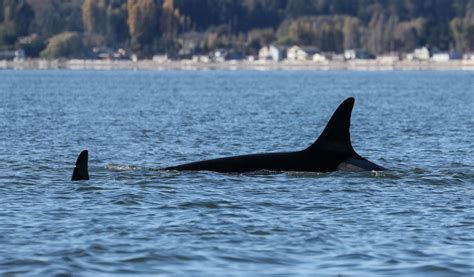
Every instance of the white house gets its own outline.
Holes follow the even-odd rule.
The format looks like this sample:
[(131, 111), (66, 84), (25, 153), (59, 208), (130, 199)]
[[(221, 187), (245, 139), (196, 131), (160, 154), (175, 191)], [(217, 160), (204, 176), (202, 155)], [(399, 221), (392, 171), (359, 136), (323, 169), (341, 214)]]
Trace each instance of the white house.
[(400, 61), (400, 57), (398, 53), (388, 53), (390, 54), (386, 54), (378, 56), (377, 57), (376, 59), (379, 64), (391, 65), (399, 61)]
[(168, 55), (164, 54), (166, 55), (155, 55), (152, 57), (152, 61), (155, 62), (160, 63), (164, 63), (169, 61), (169, 59)]
[(474, 53), (465, 53), (463, 56), (463, 60), (467, 60), (470, 61), (470, 60), (474, 61)]
[(269, 53), (273, 61), (280, 61), (286, 58), (287, 54), (287, 50), (285, 46), (270, 45), (269, 48)]
[(432, 61), (437, 62), (446, 62), (450, 60), (449, 53), (435, 53), (437, 54), (433, 54), (432, 59), (431, 57)]
[(305, 47), (293, 46), (288, 49), (287, 54), (287, 59), (290, 61), (303, 61), (311, 59), (314, 54), (318, 53), (318, 49), (315, 47)]
[(263, 47), (259, 49), (258, 55), (258, 59), (261, 60), (267, 60), (271, 59), (269, 48), (268, 46), (263, 46)]
[(449, 53), (445, 52), (434, 53), (431, 59), (435, 62), (446, 62), (452, 60), (458, 60), (462, 59), (462, 54), (455, 52), (453, 52)]
[(349, 49), (344, 51), (344, 57), (346, 60), (363, 59), (370, 59), (371, 57), (371, 56), (367, 51), (360, 49)]
[(19, 49), (14, 52), (15, 58), (14, 56), (14, 61), (24, 61), (26, 57), (25, 52), (23, 49)]
[(315, 53), (312, 58), (312, 61), (320, 63), (324, 63), (328, 61), (326, 56), (320, 53)]
[(412, 55), (413, 60), (415, 60), (426, 61), (430, 59), (430, 51), (427, 47), (423, 47), (421, 48), (415, 49)]
[(270, 46), (265, 46), (259, 49), (258, 58), (260, 60), (267, 60), (280, 61), (285, 58), (286, 58), (286, 47), (284, 46), (268, 45)]
[(210, 61), (209, 56), (207, 55), (193, 55), (192, 57), (192, 61), (195, 62), (209, 63)]

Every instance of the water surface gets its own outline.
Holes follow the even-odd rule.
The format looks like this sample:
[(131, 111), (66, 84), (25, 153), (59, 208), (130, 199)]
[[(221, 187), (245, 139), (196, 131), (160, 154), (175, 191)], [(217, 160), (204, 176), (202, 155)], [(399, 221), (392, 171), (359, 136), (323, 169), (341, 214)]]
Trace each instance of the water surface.
[[(83, 275), (152, 274), (187, 275), (266, 275), (370, 276), (390, 275), (469, 276), (474, 274), (474, 116), (474, 72), (415, 71), (367, 72), (332, 71), (0, 71), (0, 274), (35, 275), (75, 274)], [(159, 171), (161, 167), (210, 158), (248, 153), (302, 150), (315, 140), (340, 102), (350, 96), (356, 97), (351, 130), (353, 145), (357, 152), (372, 161), (390, 169), (386, 172), (346, 173), (277, 173), (230, 174), (173, 172)], [(69, 182), (76, 157), (82, 149), (89, 149), (91, 181)]]

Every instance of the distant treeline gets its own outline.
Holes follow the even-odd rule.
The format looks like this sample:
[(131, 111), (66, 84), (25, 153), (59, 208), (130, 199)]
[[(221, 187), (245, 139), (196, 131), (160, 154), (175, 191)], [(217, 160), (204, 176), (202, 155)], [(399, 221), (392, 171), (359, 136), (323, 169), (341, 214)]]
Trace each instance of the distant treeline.
[(378, 54), (395, 51), (408, 52), (417, 47), (426, 45), (436, 47), (442, 50), (474, 51), (474, 0), (173, 0), (0, 0), (0, 51), (23, 48), (29, 56), (42, 56), (47, 58), (66, 57), (84, 57), (89, 55), (94, 47), (106, 46), (113, 49), (122, 48), (135, 52), (142, 56), (150, 56), (156, 53), (205, 53), (218, 48), (233, 48), (248, 54), (255, 54), (261, 46), (271, 43), (289, 45), (295, 44), (316, 46), (322, 51), (340, 52), (352, 48), (362, 48), (373, 54)]

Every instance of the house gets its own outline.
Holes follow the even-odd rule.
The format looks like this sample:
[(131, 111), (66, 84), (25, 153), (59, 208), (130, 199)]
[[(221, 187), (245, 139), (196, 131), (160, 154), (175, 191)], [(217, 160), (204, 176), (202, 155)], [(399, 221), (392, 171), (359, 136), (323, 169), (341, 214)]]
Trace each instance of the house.
[(15, 56), (14, 51), (0, 51), (0, 60), (13, 60)]
[(164, 54), (165, 55), (157, 55), (159, 54), (152, 56), (152, 61), (158, 63), (164, 63), (169, 61), (169, 59), (168, 55)]
[(195, 62), (209, 63), (210, 61), (209, 56), (207, 55), (193, 55), (192, 57), (192, 61)]
[(177, 53), (178, 59), (192, 59), (192, 56), (201, 54), (202, 52), (201, 50), (205, 48), (207, 43), (207, 37), (204, 33), (200, 33), (192, 31), (180, 34), (176, 42), (179, 44), (179, 50)]
[(393, 64), (399, 61), (400, 61), (400, 57), (398, 53), (389, 53), (383, 55), (377, 56), (376, 60), (379, 64), (383, 64), (388, 65)]
[(463, 60), (467, 60), (470, 61), (470, 60), (474, 61), (474, 53), (465, 53), (463, 56)]
[(114, 51), (112, 49), (105, 46), (100, 46), (102, 47), (94, 47), (92, 50), (93, 54), (93, 58), (103, 60), (112, 60), (113, 55)]
[(258, 59), (261, 60), (270, 60), (271, 58), (269, 48), (268, 46), (264, 46), (260, 48), (258, 52)]
[(14, 56), (15, 54), (14, 61), (24, 61), (26, 57), (25, 51), (23, 49), (19, 49), (15, 51), (14, 52)]
[(124, 48), (120, 48), (112, 54), (113, 59), (116, 60), (125, 60), (129, 59), (129, 58), (127, 54), (126, 50), (122, 49)]
[(234, 49), (230, 49), (226, 52), (225, 59), (226, 60), (242, 60), (246, 57), (245, 56), (241, 51)]
[(230, 48), (232, 49), (218, 49), (214, 51), (211, 55), (212, 60), (216, 62), (222, 62), (232, 60), (241, 60), (245, 58), (244, 54), (238, 50), (234, 49)]
[(24, 50), (22, 49), (18, 49), (20, 50), (10, 51), (0, 51), (0, 60), (13, 60), (17, 61), (24, 60), (26, 56)]
[(226, 50), (222, 49), (218, 49), (214, 51), (213, 51), (211, 55), (212, 60), (216, 62), (223, 62), (225, 61), (225, 57), (227, 54)]
[(92, 50), (92, 55), (89, 56), (92, 58), (102, 60), (124, 60), (129, 59), (127, 53), (124, 49), (120, 48), (119, 49), (115, 51), (108, 47), (102, 46), (100, 47), (94, 47)]
[(269, 55), (270, 55), (272, 60), (275, 61), (280, 61), (286, 58), (287, 56), (287, 48), (286, 46), (270, 45), (269, 48)]
[(345, 58), (343, 54), (339, 54), (333, 53), (330, 56), (330, 60), (334, 61), (335, 62), (344, 62), (345, 60)]
[(462, 58), (462, 54), (455, 52), (449, 52), (451, 53), (444, 52), (440, 52), (432, 55), (431, 60), (434, 62), (446, 62), (452, 60), (461, 60)]
[(29, 35), (21, 37), (18, 38), (18, 43), (21, 45), (28, 45), (32, 44), (36, 41), (39, 40), (39, 36), (35, 33)]
[(426, 61), (430, 59), (431, 54), (430, 50), (426, 47), (422, 47), (422, 48), (415, 49), (411, 56), (407, 55), (408, 60), (409, 59), (421, 61)]
[(287, 49), (287, 60), (292, 61), (303, 61), (311, 59), (314, 54), (318, 53), (318, 49), (316, 47), (306, 46), (308, 47), (293, 46)]
[(312, 58), (312, 59), (314, 62), (323, 63), (327, 62), (328, 60), (326, 56), (320, 53), (315, 53)]
[(371, 55), (366, 51), (362, 49), (349, 49), (344, 51), (344, 56), (345, 60), (365, 59), (371, 59), (374, 57)]
[(258, 55), (258, 59), (261, 60), (267, 60), (280, 61), (286, 58), (286, 54), (287, 54), (285, 46), (269, 45), (270, 46), (265, 46), (259, 49)]

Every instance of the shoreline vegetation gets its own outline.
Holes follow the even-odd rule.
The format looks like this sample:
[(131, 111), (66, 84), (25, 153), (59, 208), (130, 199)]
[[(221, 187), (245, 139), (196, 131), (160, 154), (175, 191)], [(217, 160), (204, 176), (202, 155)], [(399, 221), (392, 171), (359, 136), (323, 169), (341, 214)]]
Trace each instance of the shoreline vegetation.
[[(265, 67), (250, 60), (296, 60), (295, 64), (271, 63), (264, 66), (280, 68), (324, 68), (381, 67), (378, 62), (346, 62), (342, 60), (365, 59), (429, 60), (442, 63), (416, 63), (395, 62), (387, 67), (428, 68), (451, 67), (464, 63), (443, 63), (447, 60), (471, 59), (474, 54), (474, 0), (434, 1), (430, 0), (261, 0), (23, 0), (0, 0), (0, 60), (28, 60), (20, 63), (11, 63), (12, 67), (40, 67), (44, 65), (56, 67), (84, 66), (101, 67), (103, 63), (129, 67), (189, 67), (196, 66), (202, 68), (237, 67)], [(157, 61), (165, 56), (170, 60), (157, 65)], [(121, 60), (117, 62), (90, 61), (91, 60)], [(236, 64), (227, 61), (239, 60)], [(322, 62), (313, 64), (305, 61)], [(133, 62), (121, 62), (128, 59)]]
[(474, 59), (464, 60), (454, 60), (438, 62), (432, 61), (410, 61), (404, 60), (400, 61), (386, 62), (375, 60), (326, 61), (325, 62), (303, 61), (266, 61), (258, 60), (254, 61), (240, 60), (235, 60), (215, 62), (207, 62), (188, 60), (171, 60), (165, 61), (143, 60), (134, 61), (132, 60), (97, 60), (75, 59), (59, 59), (55, 60), (35, 59), (19, 60), (0, 60), (0, 70), (5, 70), (9, 69), (18, 70), (36, 69), (38, 70), (57, 69), (80, 70), (160, 70), (208, 70), (219, 69), (236, 70), (240, 69), (245, 70), (474, 70)]

